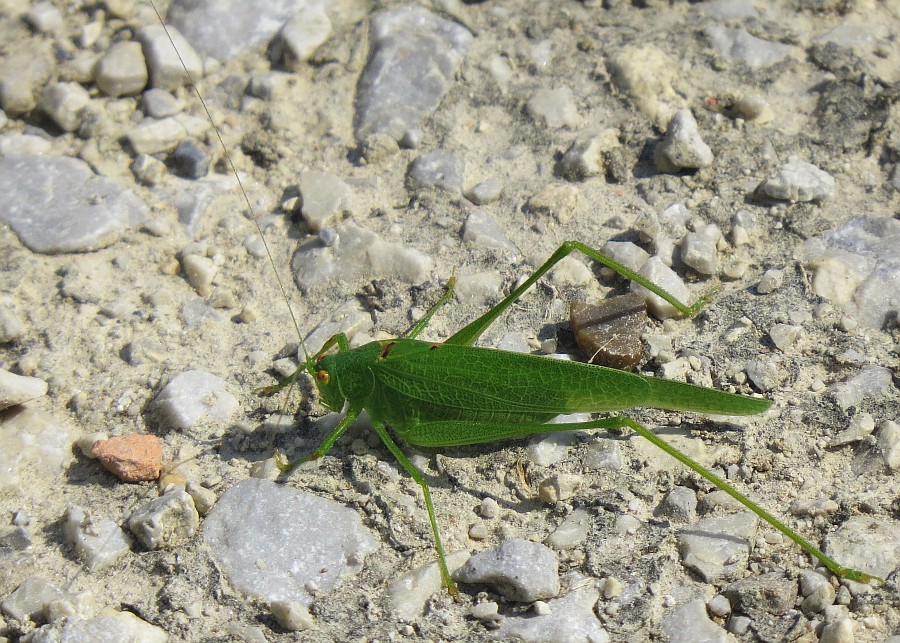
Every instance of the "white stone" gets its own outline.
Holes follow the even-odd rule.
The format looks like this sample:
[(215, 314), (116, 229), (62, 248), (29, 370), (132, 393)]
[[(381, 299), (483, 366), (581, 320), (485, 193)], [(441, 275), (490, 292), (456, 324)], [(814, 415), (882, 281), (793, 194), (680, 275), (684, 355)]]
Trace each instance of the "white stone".
[(83, 109), (90, 103), (90, 95), (80, 84), (71, 82), (60, 82), (52, 85), (44, 91), (41, 103), (41, 108), (56, 124), (62, 130), (68, 132), (75, 131), (81, 125)]
[(81, 507), (72, 506), (67, 509), (63, 529), (65, 536), (89, 571), (96, 571), (111, 565), (130, 550), (132, 539), (112, 520), (91, 515)]
[(112, 97), (137, 95), (143, 91), (147, 84), (149, 76), (141, 44), (133, 41), (115, 42), (98, 62), (95, 69), (95, 81), (98, 88), (105, 94)]
[[(659, 257), (654, 256), (649, 259), (640, 270), (639, 274), (663, 289), (683, 303), (687, 304), (691, 296), (690, 292), (686, 285), (674, 271), (663, 263)], [(679, 315), (678, 310), (668, 302), (635, 282), (632, 282), (631, 290), (644, 296), (647, 300), (648, 308), (651, 313), (659, 319), (671, 318)]]
[(815, 166), (796, 157), (790, 157), (777, 173), (766, 179), (760, 187), (761, 191), (771, 198), (794, 201), (810, 201), (827, 199), (833, 196), (835, 189), (835, 182), (832, 176)]
[(304, 7), (295, 16), (285, 23), (277, 37), (275, 53), (276, 57), (281, 59), (285, 69), (295, 72), (300, 70), (303, 64), (313, 55), (314, 51), (330, 37), (332, 32), (332, 25), (323, 5), (312, 4)]
[(203, 65), (199, 55), (179, 31), (172, 26), (163, 27), (157, 23), (140, 28), (137, 35), (143, 49), (150, 75), (152, 88), (174, 90), (188, 83), (189, 76), (199, 81), (203, 74)]
[(175, 547), (184, 543), (193, 537), (199, 528), (199, 516), (190, 495), (180, 488), (176, 487), (161, 496), (152, 500), (135, 510), (128, 520), (128, 528), (148, 550)]
[(714, 159), (712, 151), (700, 136), (696, 120), (690, 110), (682, 109), (673, 116), (668, 125), (666, 136), (656, 147), (654, 151), (654, 158), (658, 171), (665, 173), (673, 173), (686, 169), (699, 169), (711, 165)]
[(48, 389), (48, 383), (38, 378), (16, 374), (0, 368), (0, 410), (28, 402), (45, 395)]

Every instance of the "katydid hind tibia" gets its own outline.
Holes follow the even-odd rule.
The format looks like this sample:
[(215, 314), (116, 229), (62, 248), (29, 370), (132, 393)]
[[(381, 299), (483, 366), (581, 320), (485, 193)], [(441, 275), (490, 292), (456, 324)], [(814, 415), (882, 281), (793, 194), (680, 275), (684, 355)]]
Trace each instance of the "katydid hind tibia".
[(554, 431), (630, 428), (728, 494), (800, 546), (838, 576), (866, 583), (871, 576), (842, 566), (718, 476), (630, 418), (616, 416), (569, 424), (547, 424), (555, 415), (578, 412), (606, 412), (642, 407), (725, 415), (752, 415), (767, 411), (771, 401), (594, 365), (472, 346), (492, 322), (559, 261), (576, 250), (630, 278), (667, 301), (686, 316), (696, 313), (704, 304), (702, 299), (692, 306), (685, 305), (669, 293), (606, 256), (580, 242), (570, 241), (559, 247), (548, 260), (498, 304), (440, 344), (415, 339), (433, 315), (452, 296), (454, 281), (451, 277), (446, 293), (403, 338), (370, 342), (351, 350), (346, 335), (335, 335), (291, 377), (271, 390), (279, 389), (305, 370), (315, 380), (322, 404), (335, 411), (347, 408), (345, 417), (312, 455), (294, 462), (278, 461), (283, 471), (326, 454), (363, 410), (367, 412), (379, 437), (412, 478), (420, 485), (433, 531), (442, 579), (452, 594), (458, 592), (449, 572), (428, 486), (423, 475), (396, 445), (388, 430), (409, 444), (425, 447), (456, 446), (490, 442)]
[[(434, 538), (442, 578), (452, 595), (458, 592), (448, 570), (430, 492), (424, 476), (396, 444), (388, 430), (412, 445), (431, 447), (484, 443), (554, 431), (630, 428), (752, 511), (840, 577), (866, 583), (875, 577), (840, 565), (796, 532), (720, 478), (630, 418), (616, 416), (569, 424), (546, 424), (554, 415), (576, 412), (605, 412), (641, 407), (726, 415), (750, 415), (762, 413), (772, 405), (768, 400), (591, 365), (472, 346), (485, 330), (541, 277), (575, 249), (637, 283), (671, 304), (685, 317), (695, 314), (706, 304), (702, 299), (689, 307), (643, 277), (588, 246), (574, 241), (563, 244), (526, 280), (499, 303), (440, 344), (416, 340), (435, 312), (453, 296), (453, 277), (445, 293), (404, 338), (373, 342), (351, 349), (346, 335), (335, 335), (312, 357), (303, 346), (304, 362), (294, 375), (266, 390), (273, 393), (294, 381), (304, 370), (315, 380), (322, 403), (336, 412), (346, 407), (346, 415), (313, 454), (292, 463), (281, 457), (278, 465), (287, 472), (299, 463), (324, 456), (363, 410), (367, 411), (378, 436), (422, 490)], [(221, 135), (214, 125), (225, 158), (233, 172), (274, 271), (275, 277), (303, 347), (302, 337), (278, 271)], [(214, 122), (192, 78), (191, 83), (213, 126)]]

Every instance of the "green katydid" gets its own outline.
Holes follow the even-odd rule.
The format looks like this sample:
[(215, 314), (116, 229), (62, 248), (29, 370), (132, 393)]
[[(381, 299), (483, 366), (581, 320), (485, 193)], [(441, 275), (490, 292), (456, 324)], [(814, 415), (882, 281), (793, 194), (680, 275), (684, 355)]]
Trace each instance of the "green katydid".
[[(628, 278), (670, 303), (684, 316), (695, 315), (706, 303), (702, 299), (689, 307), (657, 285), (587, 245), (572, 240), (561, 245), (543, 265), (499, 303), (441, 343), (416, 340), (437, 310), (452, 298), (455, 279), (451, 276), (445, 293), (404, 337), (373, 342), (351, 349), (344, 333), (333, 336), (313, 357), (307, 353), (284, 286), (257, 220), (253, 217), (304, 350), (304, 362), (295, 373), (278, 384), (264, 389), (268, 395), (289, 385), (305, 370), (316, 383), (321, 403), (333, 410), (347, 409), (346, 414), (316, 451), (292, 463), (279, 456), (279, 467), (286, 472), (301, 463), (323, 457), (364, 409), (368, 414), (379, 437), (421, 489), (433, 533), (442, 580), (452, 595), (458, 591), (449, 574), (429, 488), (423, 475), (396, 444), (388, 429), (410, 445), (436, 447), (484, 443), (554, 431), (630, 428), (744, 505), (842, 578), (866, 583), (875, 577), (840, 565), (731, 485), (630, 418), (615, 416), (568, 424), (546, 424), (558, 414), (577, 412), (606, 412), (641, 407), (726, 415), (751, 415), (765, 412), (772, 404), (768, 400), (587, 364), (473, 346), (476, 341), (505, 310), (566, 256), (576, 250)], [(253, 210), (221, 135), (213, 126), (251, 214)], [(185, 66), (189, 80), (212, 123), (211, 115)]]
[(674, 306), (684, 316), (694, 315), (706, 304), (702, 299), (689, 307), (660, 287), (587, 245), (571, 240), (561, 245), (531, 276), (494, 307), (439, 344), (416, 339), (436, 311), (452, 297), (454, 280), (451, 276), (447, 290), (405, 337), (371, 342), (351, 350), (345, 334), (334, 335), (290, 377), (266, 391), (271, 393), (293, 382), (303, 370), (315, 380), (322, 404), (335, 411), (346, 408), (346, 415), (313, 453), (295, 462), (278, 461), (283, 472), (324, 455), (365, 409), (380, 439), (421, 488), (434, 536), (441, 576), (452, 595), (457, 591), (448, 569), (428, 485), (423, 475), (397, 446), (388, 429), (408, 444), (425, 447), (457, 446), (491, 442), (548, 432), (587, 429), (632, 429), (751, 510), (840, 577), (868, 583), (872, 576), (840, 565), (737, 489), (630, 418), (616, 416), (568, 424), (547, 424), (555, 415), (578, 412), (607, 412), (639, 407), (728, 415), (754, 415), (771, 407), (771, 401), (589, 364), (472, 346), (475, 342), (506, 309), (561, 260), (576, 250), (639, 284)]

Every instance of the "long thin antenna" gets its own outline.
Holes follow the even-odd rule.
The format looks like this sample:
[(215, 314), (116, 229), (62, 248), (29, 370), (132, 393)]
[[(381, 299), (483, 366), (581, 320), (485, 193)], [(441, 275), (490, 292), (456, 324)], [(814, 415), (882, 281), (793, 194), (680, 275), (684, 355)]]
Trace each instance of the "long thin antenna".
[(153, 0), (149, 0), (168, 39), (181, 63), (190, 85), (203, 108), (211, 124), (222, 149), (225, 158), (236, 179), (252, 220), (258, 232), (273, 270), (276, 280), (291, 319), (297, 333), (307, 366), (312, 361), (308, 353), (294, 312), (290, 304), (290, 300), (274, 259), (257, 218), (253, 207), (234, 164), (231, 156), (219, 129), (215, 124), (211, 113), (192, 75), (184, 61), (162, 17)]

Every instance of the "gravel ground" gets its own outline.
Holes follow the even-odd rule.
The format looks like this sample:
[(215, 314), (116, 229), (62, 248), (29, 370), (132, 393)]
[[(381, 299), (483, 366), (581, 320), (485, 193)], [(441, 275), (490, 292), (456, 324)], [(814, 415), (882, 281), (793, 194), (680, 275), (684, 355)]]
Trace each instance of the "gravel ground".
[[(141, 640), (481, 640), (493, 637), (544, 640), (765, 640), (881, 641), (900, 633), (898, 362), (900, 131), (900, 11), (893, 3), (868, 1), (566, 2), (435, 2), (421, 7), (446, 30), (440, 79), (417, 77), (386, 119), (365, 114), (377, 92), (359, 79), (378, 52), (371, 16), (408, 5), (344, 0), (325, 5), (330, 28), (308, 18), (301, 42), (322, 38), (299, 60), (269, 62), (279, 49), (271, 33), (252, 47), (223, 30), (190, 41), (206, 61), (200, 86), (265, 232), (269, 258), (197, 99), (181, 82), (149, 81), (171, 95), (147, 97), (124, 48), (115, 51), (124, 73), (94, 63), (159, 23), (146, 4), (30, 3), (10, 0), (0, 14), (1, 182), (8, 195), (0, 237), (2, 368), (35, 379), (2, 385), (4, 396), (24, 385), (34, 399), (3, 412), (0, 546), (0, 636), (49, 640), (51, 627), (75, 640), (115, 640), (131, 613), (151, 625)], [(286, 484), (348, 506), (373, 538), (373, 550), (335, 588), (283, 606), (237, 588), (201, 525), (152, 548), (134, 542), (108, 563), (84, 566), (66, 526), (67, 511), (77, 506), (120, 526), (170, 484), (190, 491), (182, 504), (199, 509), (249, 477), (272, 479), (275, 449), (299, 456), (317, 446), (325, 412), (308, 382), (268, 399), (254, 392), (295, 367), (298, 338), (272, 269), (283, 279), (302, 334), (332, 319), (317, 341), (339, 329), (355, 333), (353, 344), (400, 335), (440, 296), (451, 273), (459, 278), (458, 296), (437, 314), (422, 337), (438, 342), (482, 313), (569, 238), (600, 248), (608, 240), (631, 242), (669, 262), (694, 298), (711, 293), (710, 304), (695, 318), (648, 321), (639, 371), (773, 400), (769, 412), (736, 420), (640, 409), (627, 412), (724, 477), (843, 563), (883, 574), (888, 582), (871, 588), (810, 574), (815, 562), (764, 522), (742, 534), (741, 554), (702, 573), (689, 564), (683, 536), (726, 510), (711, 486), (634, 436), (580, 431), (569, 439), (405, 451), (426, 469), (446, 550), (485, 551), (516, 538), (541, 543), (573, 514), (588, 530), (554, 553), (566, 593), (583, 603), (516, 601), (495, 586), (464, 583), (458, 601), (438, 590), (423, 612), (399, 617), (387, 586), (434, 559), (433, 539), (419, 491), (372, 432), (354, 428), (321, 460), (296, 472)], [(568, 301), (623, 293), (624, 282), (580, 257), (567, 261), (486, 331), (480, 345), (565, 353)], [(97, 174), (136, 196), (100, 215), (84, 206), (94, 231), (84, 240), (68, 227), (83, 205), (49, 200), (27, 180), (46, 166), (15, 164), (32, 155), (80, 158)], [(85, 454), (99, 438), (137, 433), (159, 436), (164, 457), (162, 482), (123, 483)], [(43, 599), (23, 616), (10, 607), (17, 586), (39, 577), (59, 588), (62, 605)], [(572, 634), (559, 624), (519, 632), (511, 625), (546, 610), (589, 625)], [(187, 406), (158, 402), (161, 392), (191, 370), (205, 374), (182, 385)], [(442, 87), (422, 119), (404, 112), (420, 96), (418, 83)], [(174, 102), (180, 129), (144, 131)], [(57, 181), (73, 193), (92, 182), (65, 165)], [(336, 529), (331, 517), (293, 513), (284, 522)], [(411, 27), (394, 38), (421, 54)], [(74, 623), (91, 618), (98, 629), (76, 632)], [(249, 539), (269, 525), (248, 519)], [(538, 496), (556, 477), (557, 498)]]

